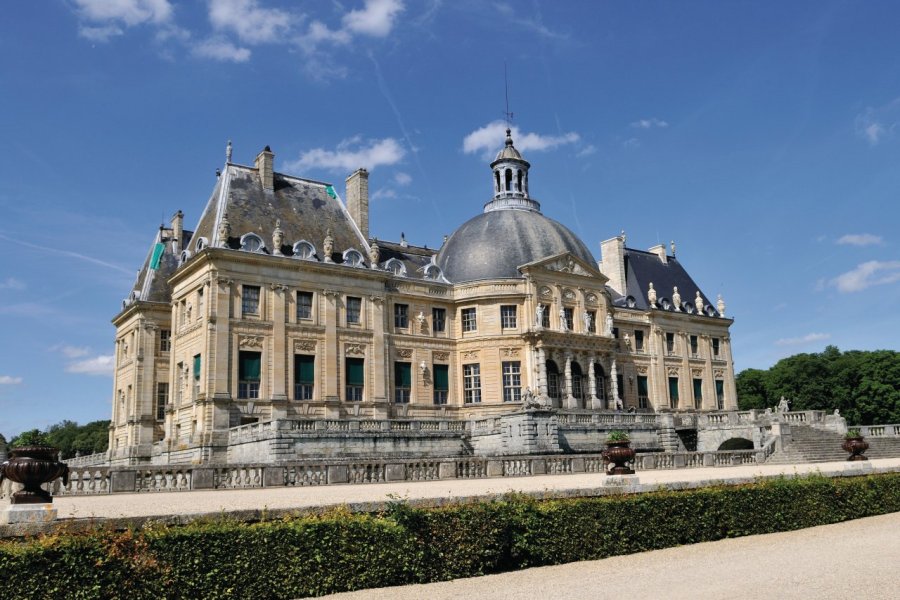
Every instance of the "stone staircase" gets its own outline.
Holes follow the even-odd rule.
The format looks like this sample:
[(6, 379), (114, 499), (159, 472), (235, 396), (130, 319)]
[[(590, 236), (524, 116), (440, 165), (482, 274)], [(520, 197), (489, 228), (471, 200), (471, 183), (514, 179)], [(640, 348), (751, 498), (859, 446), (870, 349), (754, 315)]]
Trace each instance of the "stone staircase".
[[(805, 426), (793, 425), (791, 431), (793, 440), (781, 450), (774, 453), (768, 460), (767, 464), (786, 464), (842, 461), (847, 459), (849, 454), (840, 447), (844, 440), (843, 435), (833, 432)], [(865, 455), (870, 458), (877, 458), (900, 457), (900, 437), (865, 438), (871, 446)]]

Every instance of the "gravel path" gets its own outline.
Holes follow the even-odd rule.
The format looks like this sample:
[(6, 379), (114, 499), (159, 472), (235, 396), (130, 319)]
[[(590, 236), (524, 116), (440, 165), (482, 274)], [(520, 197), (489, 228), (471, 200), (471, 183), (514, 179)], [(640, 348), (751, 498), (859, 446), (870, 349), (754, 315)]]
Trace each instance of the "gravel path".
[(431, 584), (378, 589), (334, 595), (327, 598), (354, 600), (438, 600), (459, 598), (501, 600), (550, 598), (554, 600), (583, 599), (694, 599), (699, 598), (739, 600), (784, 599), (838, 599), (855, 598), (874, 600), (900, 598), (900, 513), (885, 515), (791, 532), (737, 538), (611, 558)]

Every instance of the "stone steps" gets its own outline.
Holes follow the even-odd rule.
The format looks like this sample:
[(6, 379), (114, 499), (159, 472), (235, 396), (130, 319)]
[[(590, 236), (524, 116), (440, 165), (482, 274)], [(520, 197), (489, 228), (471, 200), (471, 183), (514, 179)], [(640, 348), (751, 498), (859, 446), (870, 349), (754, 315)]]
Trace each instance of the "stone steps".
[[(849, 454), (840, 447), (844, 440), (842, 435), (833, 432), (816, 429), (806, 426), (792, 426), (792, 441), (783, 450), (775, 452), (766, 463), (773, 464), (782, 464), (839, 461), (846, 460)], [(900, 457), (900, 437), (886, 437), (882, 438), (866, 438), (870, 446), (865, 455), (870, 458), (883, 458)]]

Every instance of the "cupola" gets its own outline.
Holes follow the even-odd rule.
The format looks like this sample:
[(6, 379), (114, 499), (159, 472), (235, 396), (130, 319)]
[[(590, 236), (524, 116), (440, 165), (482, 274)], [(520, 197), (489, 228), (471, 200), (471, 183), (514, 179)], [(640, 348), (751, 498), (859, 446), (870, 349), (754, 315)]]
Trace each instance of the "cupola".
[(540, 204), (529, 198), (528, 185), (528, 172), (531, 164), (523, 158), (521, 154), (514, 146), (511, 134), (511, 130), (507, 127), (505, 145), (490, 165), (493, 175), (493, 181), (494, 195), (492, 200), (485, 205), (484, 212), (506, 209), (513, 209), (540, 212)]

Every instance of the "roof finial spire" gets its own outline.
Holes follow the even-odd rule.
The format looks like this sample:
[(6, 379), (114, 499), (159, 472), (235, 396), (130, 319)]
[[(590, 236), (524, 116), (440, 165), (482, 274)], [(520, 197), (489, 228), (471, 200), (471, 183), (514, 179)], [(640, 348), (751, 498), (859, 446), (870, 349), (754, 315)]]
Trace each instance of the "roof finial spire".
[(231, 140), (227, 140), (226, 153), (226, 163), (230, 163), (232, 159), (232, 144)]
[(504, 113), (506, 119), (507, 129), (506, 131), (507, 135), (507, 146), (512, 145), (510, 134), (511, 132), (511, 123), (514, 116), (512, 112), (510, 112), (509, 107), (508, 82), (506, 62), (504, 60), (504, 74), (505, 96), (505, 101), (506, 109)]

